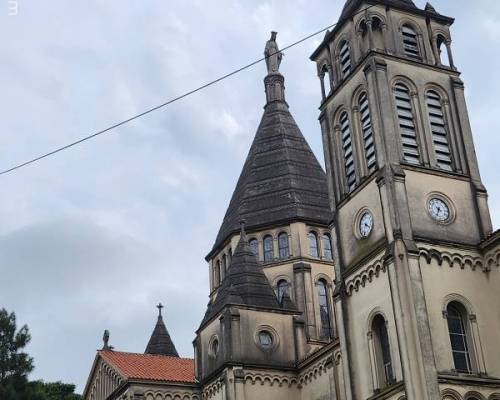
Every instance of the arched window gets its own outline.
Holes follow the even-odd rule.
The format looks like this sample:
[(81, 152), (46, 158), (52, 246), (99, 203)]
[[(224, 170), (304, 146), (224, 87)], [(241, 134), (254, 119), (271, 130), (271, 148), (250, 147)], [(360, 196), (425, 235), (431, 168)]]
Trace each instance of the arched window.
[(328, 297), (328, 287), (326, 281), (322, 279), (320, 279), (317, 284), (318, 295), (321, 326), (320, 336), (322, 339), (326, 339), (331, 338), (332, 334), (330, 319), (330, 315)]
[(325, 233), (322, 235), (323, 247), (323, 255), (324, 259), (329, 260), (333, 260), (332, 247), (331, 238), (329, 234)]
[(468, 335), (467, 319), (468, 315), (463, 305), (457, 302), (451, 302), (447, 308), (447, 319), (450, 339), (454, 363), (455, 371), (463, 373), (472, 373), (472, 369), (470, 349), (469, 345), (470, 341)]
[(340, 68), (342, 77), (345, 78), (350, 74), (352, 67), (350, 51), (349, 43), (345, 40), (343, 40), (339, 48)]
[(273, 261), (274, 257), (273, 242), (273, 237), (269, 235), (264, 237), (263, 243), (264, 249), (264, 261), (267, 262)]
[(375, 48), (381, 50), (385, 50), (384, 36), (382, 26), (383, 26), (383, 22), (378, 18), (373, 16), (372, 21), (372, 25), (373, 43)]
[(394, 93), (398, 118), (402, 146), (403, 160), (408, 163), (417, 165), (420, 164), (420, 153), (417, 138), (416, 128), (410, 91), (405, 85), (399, 83), (394, 86)]
[(289, 294), (289, 283), (285, 280), (283, 279), (278, 282), (277, 287), (278, 300), (281, 305), (283, 298), (283, 296), (286, 294), (290, 295)]
[(430, 122), (435, 155), (438, 167), (444, 170), (451, 171), (453, 170), (452, 163), (452, 159), (447, 128), (445, 121), (441, 98), (441, 96), (436, 91), (430, 90), (426, 94), (426, 99)]
[(220, 285), (221, 279), (221, 264), (219, 260), (216, 263), (214, 271), (214, 288), (218, 287)]
[(363, 135), (364, 148), (367, 168), (369, 173), (374, 172), (377, 168), (377, 163), (375, 147), (373, 130), (372, 125), (369, 105), (367, 93), (363, 92), (360, 97), (359, 105), (360, 113), (361, 124)]
[(259, 252), (258, 246), (259, 247), (257, 239), (254, 238), (249, 241), (249, 243), (250, 249), (253, 254), (258, 258)]
[(319, 256), (319, 247), (318, 240), (317, 236), (315, 232), (311, 232), (308, 234), (309, 244), (309, 252), (312, 257), (318, 258)]
[(441, 65), (450, 67), (451, 66), (451, 62), (450, 57), (451, 48), (450, 46), (446, 44), (446, 38), (442, 35), (438, 35), (436, 41), (437, 39), (437, 45), (439, 60)]
[(403, 44), (405, 55), (411, 58), (421, 60), (421, 55), (418, 40), (418, 36), (414, 28), (409, 25), (405, 24), (402, 28)]
[(370, 42), (368, 36), (368, 28), (367, 24), (365, 20), (364, 20), (360, 22), (358, 34), (359, 33), (360, 35), (362, 40), (360, 42), (360, 49), (362, 54), (363, 54), (367, 53), (370, 49)]
[(226, 270), (227, 272), (227, 258), (225, 253), (222, 257), (222, 272), (224, 272), (224, 277), (225, 275)]
[(373, 319), (372, 326), (372, 331), (374, 342), (377, 373), (379, 378), (381, 387), (387, 386), (393, 383), (395, 379), (394, 378), (389, 339), (386, 322), (383, 316), (379, 314)]
[(350, 123), (347, 112), (343, 112), (340, 117), (340, 121), (341, 137), (344, 156), (344, 163), (346, 179), (347, 188), (349, 192), (355, 188), (356, 184), (356, 172), (354, 154), (354, 150), (351, 132)]
[(278, 239), (279, 251), (279, 255), (280, 259), (285, 259), (289, 258), (290, 254), (289, 247), (289, 241), (288, 234), (284, 232), (279, 234)]

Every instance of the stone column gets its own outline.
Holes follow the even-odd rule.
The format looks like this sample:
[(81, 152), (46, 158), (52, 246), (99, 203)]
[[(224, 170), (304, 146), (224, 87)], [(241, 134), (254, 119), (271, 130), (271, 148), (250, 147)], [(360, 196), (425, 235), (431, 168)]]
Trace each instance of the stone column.
[(437, 36), (433, 36), (432, 39), (432, 48), (435, 60), (435, 65), (438, 66), (442, 66), (441, 61), (439, 49), (437, 45), (437, 40), (438, 40)]
[(383, 40), (384, 46), (384, 50), (389, 54), (393, 54), (393, 52), (390, 46), (389, 41), (387, 24), (386, 23), (382, 23), (381, 27), (382, 29)]
[(295, 340), (296, 360), (297, 362), (303, 360), (307, 354), (307, 338), (305, 322), (302, 317), (293, 317), (294, 331)]
[(326, 98), (326, 94), (324, 80), (325, 75), (324, 71), (321, 71), (319, 75), (317, 76), (319, 76), (321, 88), (322, 98), (323, 102)]
[(475, 314), (470, 314), (469, 317), (472, 338), (474, 350), (474, 355), (476, 360), (478, 372), (482, 375), (486, 375), (487, 374), (485, 361), (483, 352), (482, 345), (480, 338), (478, 325), (477, 322), (477, 318)]
[(367, 18), (366, 20), (367, 30), (368, 28), (369, 44), (369, 49), (371, 50), (375, 50), (374, 42), (373, 37), (373, 31), (372, 22), (373, 22), (371, 18)]
[(449, 63), (450, 68), (452, 68), (453, 70), (457, 70), (456, 69), (454, 62), (451, 46), (451, 39), (450, 41), (449, 39), (445, 41), (445, 43), (447, 51)]

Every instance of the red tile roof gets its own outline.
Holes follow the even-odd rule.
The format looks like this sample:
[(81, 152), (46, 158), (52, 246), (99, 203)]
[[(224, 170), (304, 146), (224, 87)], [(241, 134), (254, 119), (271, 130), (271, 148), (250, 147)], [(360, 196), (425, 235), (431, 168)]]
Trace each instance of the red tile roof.
[(126, 379), (132, 379), (178, 382), (189, 383), (196, 383), (194, 371), (194, 360), (168, 356), (131, 353), (105, 350), (98, 352), (101, 357), (112, 366), (118, 370)]

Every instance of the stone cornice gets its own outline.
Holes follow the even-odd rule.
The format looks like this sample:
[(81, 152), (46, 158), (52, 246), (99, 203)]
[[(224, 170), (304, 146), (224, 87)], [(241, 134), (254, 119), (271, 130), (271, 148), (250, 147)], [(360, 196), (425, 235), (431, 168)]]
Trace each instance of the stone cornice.
[(374, 279), (379, 277), (381, 273), (386, 273), (387, 267), (385, 261), (385, 255), (367, 266), (360, 269), (357, 274), (353, 276), (346, 280), (346, 292), (348, 296), (351, 296), (354, 291), (359, 291), (359, 289), (366, 286), (366, 284), (372, 282)]

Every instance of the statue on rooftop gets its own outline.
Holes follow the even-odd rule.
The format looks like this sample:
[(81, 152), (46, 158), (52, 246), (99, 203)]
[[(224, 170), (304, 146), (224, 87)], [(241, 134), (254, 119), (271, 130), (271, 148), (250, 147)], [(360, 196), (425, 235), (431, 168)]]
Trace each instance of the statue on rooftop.
[(268, 74), (277, 73), (279, 72), (279, 68), (283, 55), (283, 54), (279, 49), (276, 40), (277, 32), (273, 31), (271, 33), (271, 38), (267, 41), (264, 53), (266, 59), (266, 63), (268, 72)]

